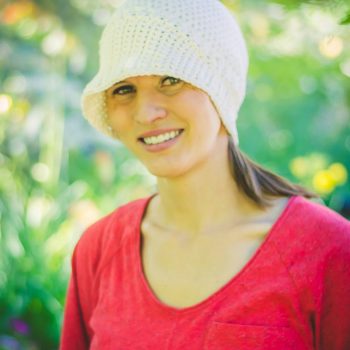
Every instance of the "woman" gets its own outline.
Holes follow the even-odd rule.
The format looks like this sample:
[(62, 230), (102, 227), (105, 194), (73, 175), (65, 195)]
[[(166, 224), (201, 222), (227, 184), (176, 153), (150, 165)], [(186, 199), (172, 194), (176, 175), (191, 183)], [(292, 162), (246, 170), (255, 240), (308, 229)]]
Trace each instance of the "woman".
[(119, 208), (87, 229), (76, 246), (72, 260), (72, 274), (68, 291), (60, 350), (99, 349), (279, 349), (310, 349), (343, 350), (350, 349), (350, 223), (332, 210), (310, 200), (314, 194), (258, 166), (239, 151), (235, 120), (244, 99), (248, 59), (244, 40), (235, 19), (218, 0), (130, 0), (122, 1), (104, 30), (100, 44), (100, 70), (84, 91), (82, 101), (84, 115), (97, 129), (120, 140), (157, 178), (158, 192), (150, 197), (134, 201)]

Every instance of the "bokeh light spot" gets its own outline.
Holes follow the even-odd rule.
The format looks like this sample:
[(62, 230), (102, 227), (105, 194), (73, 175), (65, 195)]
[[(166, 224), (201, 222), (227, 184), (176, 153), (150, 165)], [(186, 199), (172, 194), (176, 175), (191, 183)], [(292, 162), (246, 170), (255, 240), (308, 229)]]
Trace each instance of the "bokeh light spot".
[(50, 56), (55, 56), (62, 52), (66, 43), (66, 34), (63, 30), (59, 29), (56, 29), (50, 33), (46, 36), (42, 43), (42, 49), (44, 53)]
[(27, 212), (27, 222), (30, 226), (35, 227), (39, 227), (43, 222), (45, 220), (48, 218), (49, 211), (51, 210), (52, 206), (53, 203), (51, 199), (47, 197), (31, 197), (28, 203)]
[(336, 58), (342, 53), (344, 46), (343, 40), (340, 37), (336, 36), (326, 36), (320, 41), (319, 46), (320, 53), (325, 57), (332, 59)]
[(5, 94), (1, 94), (0, 97), (0, 113), (4, 113), (8, 112), (11, 107), (13, 103), (11, 96)]
[(17, 30), (18, 34), (24, 38), (31, 38), (36, 32), (38, 28), (38, 25), (36, 21), (30, 18), (26, 18), (19, 22)]
[(72, 204), (69, 210), (69, 212), (71, 219), (78, 224), (83, 226), (91, 224), (97, 220), (100, 216), (100, 212), (93, 201), (87, 199), (83, 199)]
[(1, 21), (6, 24), (9, 25), (15, 24), (23, 18), (30, 16), (33, 14), (35, 7), (33, 3), (28, 1), (25, 1), (21, 2), (15, 2), (11, 4), (8, 4), (4, 9), (1, 15)]
[(303, 157), (295, 157), (290, 163), (289, 167), (293, 175), (299, 178), (305, 177), (308, 173), (308, 160)]
[(46, 182), (49, 178), (50, 174), (50, 170), (48, 166), (46, 164), (42, 163), (38, 163), (34, 164), (31, 170), (31, 174), (34, 180), (38, 181), (39, 182)]

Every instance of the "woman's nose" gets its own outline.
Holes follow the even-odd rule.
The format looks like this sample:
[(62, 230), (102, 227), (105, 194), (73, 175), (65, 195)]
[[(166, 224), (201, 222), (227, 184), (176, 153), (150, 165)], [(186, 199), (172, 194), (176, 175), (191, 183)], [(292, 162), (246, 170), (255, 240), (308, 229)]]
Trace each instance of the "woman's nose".
[(162, 104), (158, 99), (151, 96), (139, 97), (138, 102), (137, 100), (137, 105), (134, 116), (135, 121), (141, 124), (151, 124), (159, 119), (165, 118), (167, 114), (166, 110)]

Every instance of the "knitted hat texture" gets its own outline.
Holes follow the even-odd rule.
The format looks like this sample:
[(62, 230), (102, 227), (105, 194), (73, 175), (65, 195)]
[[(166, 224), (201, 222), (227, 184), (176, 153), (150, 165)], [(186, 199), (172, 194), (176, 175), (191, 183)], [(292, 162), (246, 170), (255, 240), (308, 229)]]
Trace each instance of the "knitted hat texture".
[(230, 11), (218, 0), (126, 0), (120, 2), (103, 31), (99, 47), (100, 66), (97, 74), (85, 87), (81, 100), (83, 113), (92, 125), (107, 135), (113, 137), (113, 131), (108, 124), (104, 91), (114, 84), (129, 77), (147, 75), (166, 75), (183, 80), (206, 92), (213, 102), (224, 125), (238, 145), (238, 136), (236, 126), (237, 115), (245, 96), (248, 65), (248, 53), (240, 28)]

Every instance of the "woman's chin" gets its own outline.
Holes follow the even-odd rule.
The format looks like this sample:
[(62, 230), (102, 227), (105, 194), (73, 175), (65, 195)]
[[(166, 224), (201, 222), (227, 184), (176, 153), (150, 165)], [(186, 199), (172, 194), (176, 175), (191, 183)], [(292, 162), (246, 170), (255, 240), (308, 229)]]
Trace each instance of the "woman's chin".
[(173, 171), (172, 171), (169, 169), (148, 169), (150, 173), (154, 176), (158, 178), (173, 178), (178, 176), (182, 174), (181, 173)]
[(179, 166), (172, 166), (168, 164), (165, 164), (161, 166), (159, 165), (145, 165), (148, 170), (153, 176), (161, 178), (174, 178), (183, 175), (186, 171)]

